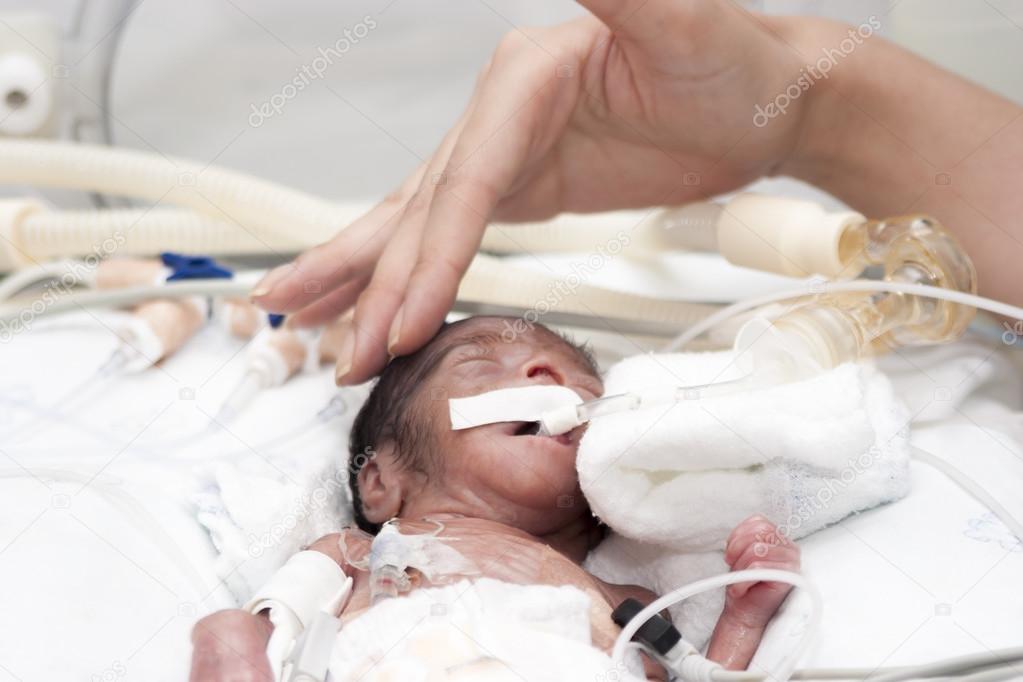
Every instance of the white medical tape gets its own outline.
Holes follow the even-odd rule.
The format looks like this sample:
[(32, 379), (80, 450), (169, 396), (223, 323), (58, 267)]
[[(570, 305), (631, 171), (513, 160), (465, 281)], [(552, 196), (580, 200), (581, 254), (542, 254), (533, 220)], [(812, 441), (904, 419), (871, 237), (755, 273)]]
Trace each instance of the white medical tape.
[(336, 562), (325, 554), (312, 550), (306, 550), (293, 555), (244, 606), (245, 610), (256, 613), (266, 608), (284, 608), (291, 612), (303, 628), (308, 627), (319, 610), (334, 613), (350, 589), (351, 581)]
[(450, 417), (453, 431), (494, 423), (524, 421), (539, 421), (543, 413), (559, 408), (574, 406), (582, 402), (582, 398), (572, 389), (557, 385), (535, 385), (500, 389), (469, 397), (450, 399), (449, 404)]

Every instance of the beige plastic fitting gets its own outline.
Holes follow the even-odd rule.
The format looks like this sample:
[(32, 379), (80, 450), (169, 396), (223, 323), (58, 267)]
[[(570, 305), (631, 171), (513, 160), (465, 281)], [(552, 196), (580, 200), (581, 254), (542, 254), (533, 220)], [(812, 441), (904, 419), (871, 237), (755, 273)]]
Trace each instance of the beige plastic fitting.
[(0, 272), (7, 272), (31, 265), (35, 262), (34, 254), (23, 246), (21, 227), (28, 217), (46, 211), (46, 206), (41, 202), (27, 198), (0, 199)]
[(830, 278), (857, 276), (859, 271), (849, 272), (841, 253), (840, 245), (843, 233), (851, 226), (866, 223), (866, 217), (854, 211), (827, 212), (815, 202), (754, 194), (739, 194), (725, 205), (717, 221), (718, 248), (722, 256), (735, 265), (796, 277), (806, 277), (817, 274)]

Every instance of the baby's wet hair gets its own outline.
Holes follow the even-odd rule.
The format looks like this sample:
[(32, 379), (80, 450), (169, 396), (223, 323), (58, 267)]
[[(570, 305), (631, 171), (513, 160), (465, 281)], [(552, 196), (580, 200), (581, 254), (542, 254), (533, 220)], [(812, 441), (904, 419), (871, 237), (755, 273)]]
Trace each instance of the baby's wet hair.
[[(477, 343), (482, 347), (495, 347), (508, 340), (503, 333), (492, 333), (485, 330), (465, 337), (458, 334), (466, 327), (486, 320), (515, 321), (521, 318), (510, 318), (477, 316), (445, 324), (423, 348), (411, 354), (394, 358), (383, 370), (373, 386), (367, 399), (354, 420), (349, 439), (350, 458), (348, 479), (355, 523), (361, 529), (374, 535), (382, 525), (368, 521), (363, 510), (357, 475), (362, 467), (375, 456), (380, 447), (389, 446), (397, 464), (407, 469), (428, 475), (437, 473), (444, 463), (433, 455), (437, 450), (433, 441), (435, 425), (431, 423), (419, 399), (426, 383), (449, 353), (455, 348), (468, 342)], [(589, 348), (534, 322), (530, 328), (555, 336), (574, 350), (580, 362), (595, 376), (599, 376), (599, 369)]]

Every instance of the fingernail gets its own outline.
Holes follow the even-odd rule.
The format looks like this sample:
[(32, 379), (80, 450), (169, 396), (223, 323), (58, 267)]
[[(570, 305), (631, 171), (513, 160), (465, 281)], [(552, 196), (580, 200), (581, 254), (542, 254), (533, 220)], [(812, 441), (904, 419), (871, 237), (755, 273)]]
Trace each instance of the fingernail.
[(276, 267), (269, 271), (255, 286), (250, 293), (250, 298), (258, 298), (266, 295), (271, 292), (275, 284), (287, 273), (287, 269), (291, 267), (290, 263)]
[(387, 349), (390, 354), (394, 356), (394, 348), (400, 339), (401, 325), (403, 317), (403, 305), (397, 312), (393, 320), (389, 331)]
[(352, 366), (354, 351), (354, 340), (355, 342), (354, 330), (348, 329), (344, 335), (339, 347), (337, 358), (337, 364), (335, 372), (335, 383), (340, 386), (348, 374), (351, 370)]

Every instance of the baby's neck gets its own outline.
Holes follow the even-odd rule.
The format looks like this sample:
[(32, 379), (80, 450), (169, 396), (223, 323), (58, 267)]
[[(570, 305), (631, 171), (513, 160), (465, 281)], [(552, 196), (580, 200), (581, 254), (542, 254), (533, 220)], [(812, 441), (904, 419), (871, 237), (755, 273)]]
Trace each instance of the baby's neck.
[(549, 546), (578, 564), (582, 563), (589, 551), (604, 538), (604, 529), (593, 516), (588, 513), (564, 527), (542, 535), (536, 535), (504, 522), (491, 519), (450, 512), (433, 512), (398, 517), (399, 527), (402, 521), (416, 525), (420, 522), (440, 524), (446, 529), (457, 531), (458, 527), (463, 524), (472, 524), (478, 527), (481, 523), (489, 526), (495, 534), (509, 534), (538, 541)]

